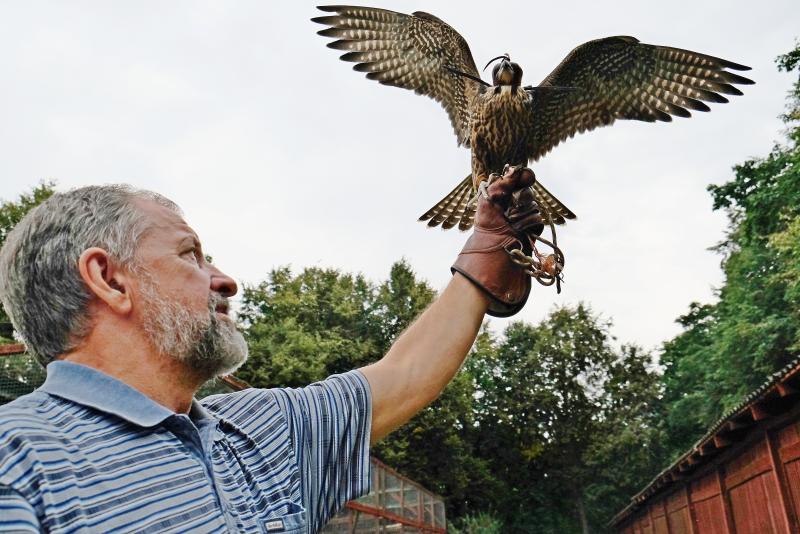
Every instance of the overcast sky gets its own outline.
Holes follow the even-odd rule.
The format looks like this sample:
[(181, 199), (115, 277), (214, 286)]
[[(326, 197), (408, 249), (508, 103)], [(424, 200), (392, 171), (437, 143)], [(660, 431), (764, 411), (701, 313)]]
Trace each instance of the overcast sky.
[[(60, 2), (0, 2), (0, 145), (0, 199), (11, 201), (43, 179), (56, 180), (59, 189), (119, 181), (158, 191), (178, 202), (219, 266), (243, 283), (258, 283), (270, 269), (280, 265), (334, 267), (382, 281), (394, 261), (406, 257), (418, 274), (440, 290), (450, 277), (449, 268), (467, 234), (428, 229), (416, 219), (469, 172), (469, 152), (458, 147), (445, 112), (432, 100), (366, 80), (328, 48), (310, 18), (317, 15), (313, 2)], [(775, 71), (774, 57), (790, 50), (800, 31), (800, 3), (795, 0), (702, 2), (675, 0), (667, 4), (633, 1), (611, 3), (518, 1), (470, 2), (373, 2), (372, 4), (402, 12), (426, 10), (448, 22), (468, 40), (478, 66), (506, 51), (525, 69), (524, 84), (538, 84), (574, 46), (591, 39), (625, 33), (648, 43), (669, 45), (711, 54), (754, 67), (747, 75), (758, 81), (731, 102), (668, 124), (624, 122), (568, 140), (533, 167), (541, 181), (580, 216), (558, 234), (567, 258), (564, 290), (536, 287), (527, 308), (516, 317), (536, 322), (556, 304), (586, 302), (613, 322), (617, 339), (653, 348), (679, 331), (674, 321), (694, 301), (711, 301), (722, 280), (718, 256), (707, 249), (725, 237), (726, 218), (712, 209), (706, 185), (730, 180), (732, 166), (754, 156), (764, 156), (782, 136), (780, 119), (792, 76)], [(494, 319), (491, 323), (500, 330), (507, 321)]]

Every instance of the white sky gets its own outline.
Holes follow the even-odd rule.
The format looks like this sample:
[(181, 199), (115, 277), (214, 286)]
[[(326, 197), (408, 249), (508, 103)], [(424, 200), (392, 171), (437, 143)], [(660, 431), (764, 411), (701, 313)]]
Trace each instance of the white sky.
[[(317, 15), (313, 2), (25, 2), (0, 2), (0, 199), (11, 201), (43, 179), (55, 179), (60, 189), (96, 183), (123, 182), (159, 191), (179, 203), (219, 266), (244, 283), (256, 283), (279, 265), (334, 267), (380, 280), (387, 277), (391, 263), (403, 257), (437, 289), (447, 284), (450, 265), (467, 235), (428, 229), (415, 219), (469, 172), (469, 151), (458, 147), (445, 112), (434, 101), (366, 80), (338, 58), (308, 19)], [(730, 180), (732, 165), (767, 153), (782, 136), (779, 118), (792, 77), (776, 71), (773, 58), (790, 50), (800, 31), (800, 4), (795, 0), (646, 3), (506, 1), (482, 2), (373, 2), (374, 6), (406, 12), (426, 9), (446, 21), (466, 36), (478, 66), (506, 51), (525, 69), (524, 83), (537, 84), (577, 44), (602, 36), (628, 34), (648, 43), (670, 45), (715, 55), (754, 67), (747, 75), (757, 81), (729, 104), (712, 106), (712, 112), (666, 124), (625, 122), (569, 140), (533, 167), (541, 181), (580, 216), (558, 234), (567, 258), (563, 293), (535, 286), (531, 301), (518, 318), (536, 322), (556, 304), (585, 302), (614, 321), (618, 340), (653, 348), (679, 331), (674, 319), (694, 300), (709, 301), (722, 280), (718, 256), (706, 249), (723, 238), (726, 221), (722, 213), (712, 212), (706, 185)], [(508, 320), (491, 321), (500, 330)]]

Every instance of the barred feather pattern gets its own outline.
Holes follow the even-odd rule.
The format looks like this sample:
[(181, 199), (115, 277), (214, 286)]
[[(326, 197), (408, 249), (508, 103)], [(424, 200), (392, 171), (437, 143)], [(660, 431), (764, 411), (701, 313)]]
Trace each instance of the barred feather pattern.
[[(321, 6), (319, 10), (334, 14), (311, 19), (328, 27), (317, 33), (336, 39), (327, 46), (344, 52), (342, 60), (356, 63), (354, 70), (366, 73), (367, 78), (429, 96), (442, 104), (448, 114), (460, 145), (472, 149), (472, 173), (419, 219), (434, 227), (469, 229), (474, 222), (476, 185), (469, 176), (481, 178), (492, 172), (501, 172), (504, 164), (519, 165), (536, 161), (560, 143), (578, 134), (625, 119), (649, 122), (672, 120), (672, 116), (691, 117), (691, 111), (710, 111), (706, 102), (727, 103), (726, 95), (742, 95), (736, 85), (748, 85), (754, 81), (729, 71), (750, 69), (746, 66), (716, 57), (683, 49), (645, 44), (630, 36), (614, 36), (587, 42), (575, 48), (538, 86), (514, 87), (507, 85), (483, 86), (466, 41), (450, 25), (423, 11), (409, 15), (382, 9), (351, 6)], [(574, 214), (537, 181), (535, 187), (538, 201), (556, 224), (575, 218)]]
[(312, 21), (328, 26), (317, 34), (337, 39), (326, 46), (334, 49), (348, 51), (339, 58), (356, 64), (354, 70), (366, 73), (367, 78), (383, 84), (407, 89), (428, 96), (441, 103), (447, 112), (460, 145), (469, 146), (470, 117), (468, 105), (480, 84), (455, 73), (451, 69), (479, 77), (471, 52), (465, 40), (451, 27), (436, 17), (420, 11), (410, 15), (382, 9), (353, 6), (321, 6), (317, 9), (336, 15), (316, 17)]
[[(465, 231), (473, 226), (477, 203), (472, 174), (470, 174), (442, 199), (419, 218), (420, 221), (428, 221), (427, 226), (432, 227), (440, 226), (445, 230), (458, 225), (459, 230)], [(567, 219), (575, 219), (576, 215), (537, 181), (533, 186), (537, 201), (542, 208), (542, 215), (545, 222), (551, 221), (555, 224), (564, 224)]]
[[(722, 95), (742, 95), (736, 85), (747, 85), (755, 82), (728, 70), (749, 70), (749, 67), (716, 57), (677, 48), (645, 44), (630, 36), (617, 36), (587, 42), (572, 50), (553, 72), (544, 79), (538, 88), (531, 88), (533, 95), (527, 151), (529, 159), (536, 161), (561, 142), (580, 133), (611, 124), (621, 118), (648, 122), (671, 121), (673, 116), (690, 117), (692, 111), (708, 112), (711, 108), (704, 102), (725, 103), (729, 100)], [(572, 87), (573, 91), (547, 91), (546, 87)]]

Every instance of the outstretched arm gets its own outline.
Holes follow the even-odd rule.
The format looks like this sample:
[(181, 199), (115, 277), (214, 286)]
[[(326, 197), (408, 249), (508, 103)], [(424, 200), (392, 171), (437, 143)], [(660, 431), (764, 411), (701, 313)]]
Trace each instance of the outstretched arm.
[(530, 279), (520, 267), (510, 260), (507, 249), (523, 247), (523, 233), (541, 233), (542, 223), (537, 207), (530, 196), (529, 203), (522, 203), (517, 193), (530, 187), (535, 180), (532, 170), (512, 167), (503, 177), (495, 177), (479, 197), (474, 231), (452, 268), (454, 276), (438, 299), (403, 333), (380, 361), (361, 369), (370, 384), (372, 395), (372, 424), (371, 439), (373, 443), (404, 423), (435, 399), (458, 371), (475, 339), (485, 313), (498, 316), (508, 316), (520, 310), (527, 299), (530, 289)]
[(399, 337), (382, 360), (361, 369), (370, 384), (373, 410), (371, 440), (374, 443), (405, 422), (435, 399), (459, 369), (475, 338), (489, 303), (489, 298), (476, 286), (460, 274), (456, 274), (437, 300), (415, 320), (409, 328)]

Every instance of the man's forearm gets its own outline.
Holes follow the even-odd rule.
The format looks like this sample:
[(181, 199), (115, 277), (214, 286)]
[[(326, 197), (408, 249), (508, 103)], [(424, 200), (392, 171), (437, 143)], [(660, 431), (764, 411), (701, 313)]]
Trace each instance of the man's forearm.
[(436, 398), (459, 369), (477, 334), (489, 303), (484, 293), (457, 272), (440, 296), (396, 341), (385, 357), (378, 362), (362, 369), (370, 384), (373, 394), (372, 442), (376, 441), (395, 428), (401, 425)]
[(531, 188), (536, 180), (533, 172), (523, 167), (509, 167), (502, 176), (494, 175), (482, 185), (477, 195), (473, 233), (462, 250), (452, 268), (456, 273), (440, 296), (398, 339), (383, 359), (362, 369), (372, 389), (372, 441), (377, 440), (406, 421), (436, 398), (458, 370), (475, 339), (485, 313), (504, 317), (519, 312), (529, 297), (531, 282), (527, 272), (510, 259), (509, 250), (523, 248), (531, 235), (540, 235), (544, 225), (531, 189), (528, 202), (523, 202), (523, 193)]

